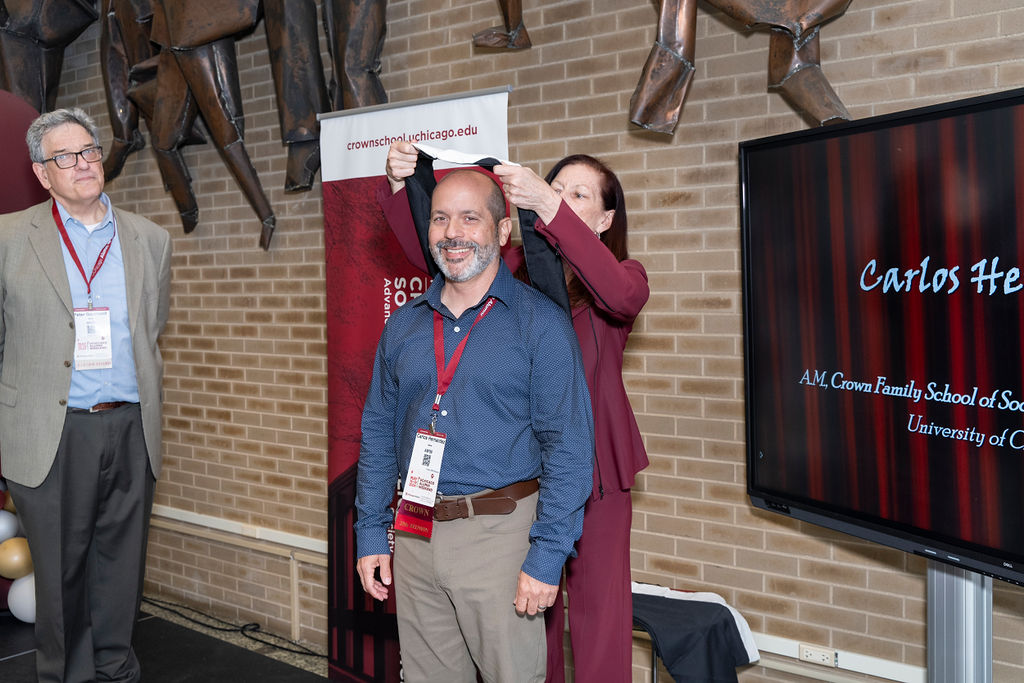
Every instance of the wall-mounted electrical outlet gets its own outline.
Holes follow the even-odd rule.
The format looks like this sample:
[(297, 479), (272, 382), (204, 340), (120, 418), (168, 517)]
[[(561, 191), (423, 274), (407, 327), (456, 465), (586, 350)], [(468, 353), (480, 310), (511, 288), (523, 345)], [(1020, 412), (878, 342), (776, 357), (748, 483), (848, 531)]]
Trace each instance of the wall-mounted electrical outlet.
[(827, 648), (803, 644), (799, 644), (799, 658), (801, 661), (813, 663), (831, 667), (837, 667), (835, 651)]

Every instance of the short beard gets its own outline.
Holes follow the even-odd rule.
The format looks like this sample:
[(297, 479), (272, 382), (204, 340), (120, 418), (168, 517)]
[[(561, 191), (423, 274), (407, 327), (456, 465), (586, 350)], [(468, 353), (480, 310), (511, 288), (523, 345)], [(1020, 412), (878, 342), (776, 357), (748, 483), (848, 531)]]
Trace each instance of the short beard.
[[(465, 282), (475, 277), (485, 270), (494, 260), (498, 255), (499, 249), (496, 241), (483, 247), (476, 242), (465, 240), (442, 240), (430, 246), (431, 255), (447, 281), (454, 282)], [(457, 275), (453, 273), (442, 253), (442, 249), (449, 248), (464, 248), (469, 247), (473, 248), (472, 260), (467, 263), (463, 263), (463, 271)]]

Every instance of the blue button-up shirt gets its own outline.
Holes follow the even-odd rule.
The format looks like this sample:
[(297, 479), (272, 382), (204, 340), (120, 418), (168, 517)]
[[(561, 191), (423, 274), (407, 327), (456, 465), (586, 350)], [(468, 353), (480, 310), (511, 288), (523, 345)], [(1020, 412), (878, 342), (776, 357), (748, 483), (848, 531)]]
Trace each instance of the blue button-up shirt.
[(377, 349), (373, 376), (362, 419), (362, 437), (357, 484), (357, 556), (389, 553), (386, 531), (392, 520), (388, 510), (398, 478), (405, 479), (417, 430), (429, 427), (437, 384), (433, 334), (434, 310), (443, 315), (445, 362), (468, 332), (482, 305), (492, 295), (498, 301), (472, 331), (448, 391), (442, 397), (435, 429), (447, 435), (440, 476), (439, 494), (464, 495), (539, 477), (541, 482), (536, 521), (530, 529), (531, 547), (521, 570), (548, 585), (559, 583), (561, 569), (582, 531), (583, 505), (591, 490), (594, 446), (591, 406), (579, 349), (569, 318), (549, 298), (517, 280), (502, 266), (483, 300), (456, 319), (440, 300), (444, 277), (437, 276), (425, 294), (399, 308), (387, 322)]
[[(98, 255), (104, 246), (114, 238), (103, 265), (91, 283), (93, 308), (108, 308), (110, 313), (113, 365), (111, 369), (96, 369), (81, 371), (73, 367), (68, 401), (71, 407), (86, 408), (102, 402), (118, 401), (139, 402), (139, 396), (129, 322), (124, 264), (120, 241), (116, 236), (115, 220), (109, 199), (105, 193), (100, 197), (107, 210), (99, 226), (90, 233), (83, 223), (72, 217), (58, 201), (57, 207), (69, 237), (87, 276), (91, 274)], [(60, 240), (74, 308), (87, 308), (89, 299), (87, 286), (64, 241)]]

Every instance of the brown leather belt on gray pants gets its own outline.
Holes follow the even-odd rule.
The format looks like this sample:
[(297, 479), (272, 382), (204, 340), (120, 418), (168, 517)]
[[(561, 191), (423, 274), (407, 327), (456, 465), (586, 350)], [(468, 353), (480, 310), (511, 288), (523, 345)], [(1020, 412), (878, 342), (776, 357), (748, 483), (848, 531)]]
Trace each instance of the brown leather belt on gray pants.
[(439, 500), (434, 507), (434, 521), (448, 521), (456, 519), (468, 518), (473, 515), (507, 515), (516, 509), (516, 501), (526, 497), (539, 490), (539, 479), (532, 479), (513, 484), (493, 491), (479, 494)]
[(90, 413), (102, 412), (115, 409), (128, 404), (130, 402), (120, 401), (99, 403), (87, 408), (68, 407), (67, 411), (75, 413), (87, 412)]

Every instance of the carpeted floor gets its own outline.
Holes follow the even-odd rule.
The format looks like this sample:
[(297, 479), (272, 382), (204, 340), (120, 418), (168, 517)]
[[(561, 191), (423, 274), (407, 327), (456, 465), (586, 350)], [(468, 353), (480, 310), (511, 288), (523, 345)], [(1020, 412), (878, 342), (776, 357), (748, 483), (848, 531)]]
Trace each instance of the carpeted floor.
[[(142, 680), (148, 683), (224, 683), (242, 682), (279, 683), (322, 683), (326, 680), (327, 660), (310, 655), (289, 653), (246, 637), (238, 632), (222, 633), (198, 626), (156, 607), (144, 604), (145, 613), (141, 614), (136, 631), (135, 648), (143, 670)], [(0, 681), (7, 683), (31, 683), (35, 681), (35, 657), (32, 625), (21, 622), (5, 611), (0, 611)]]

